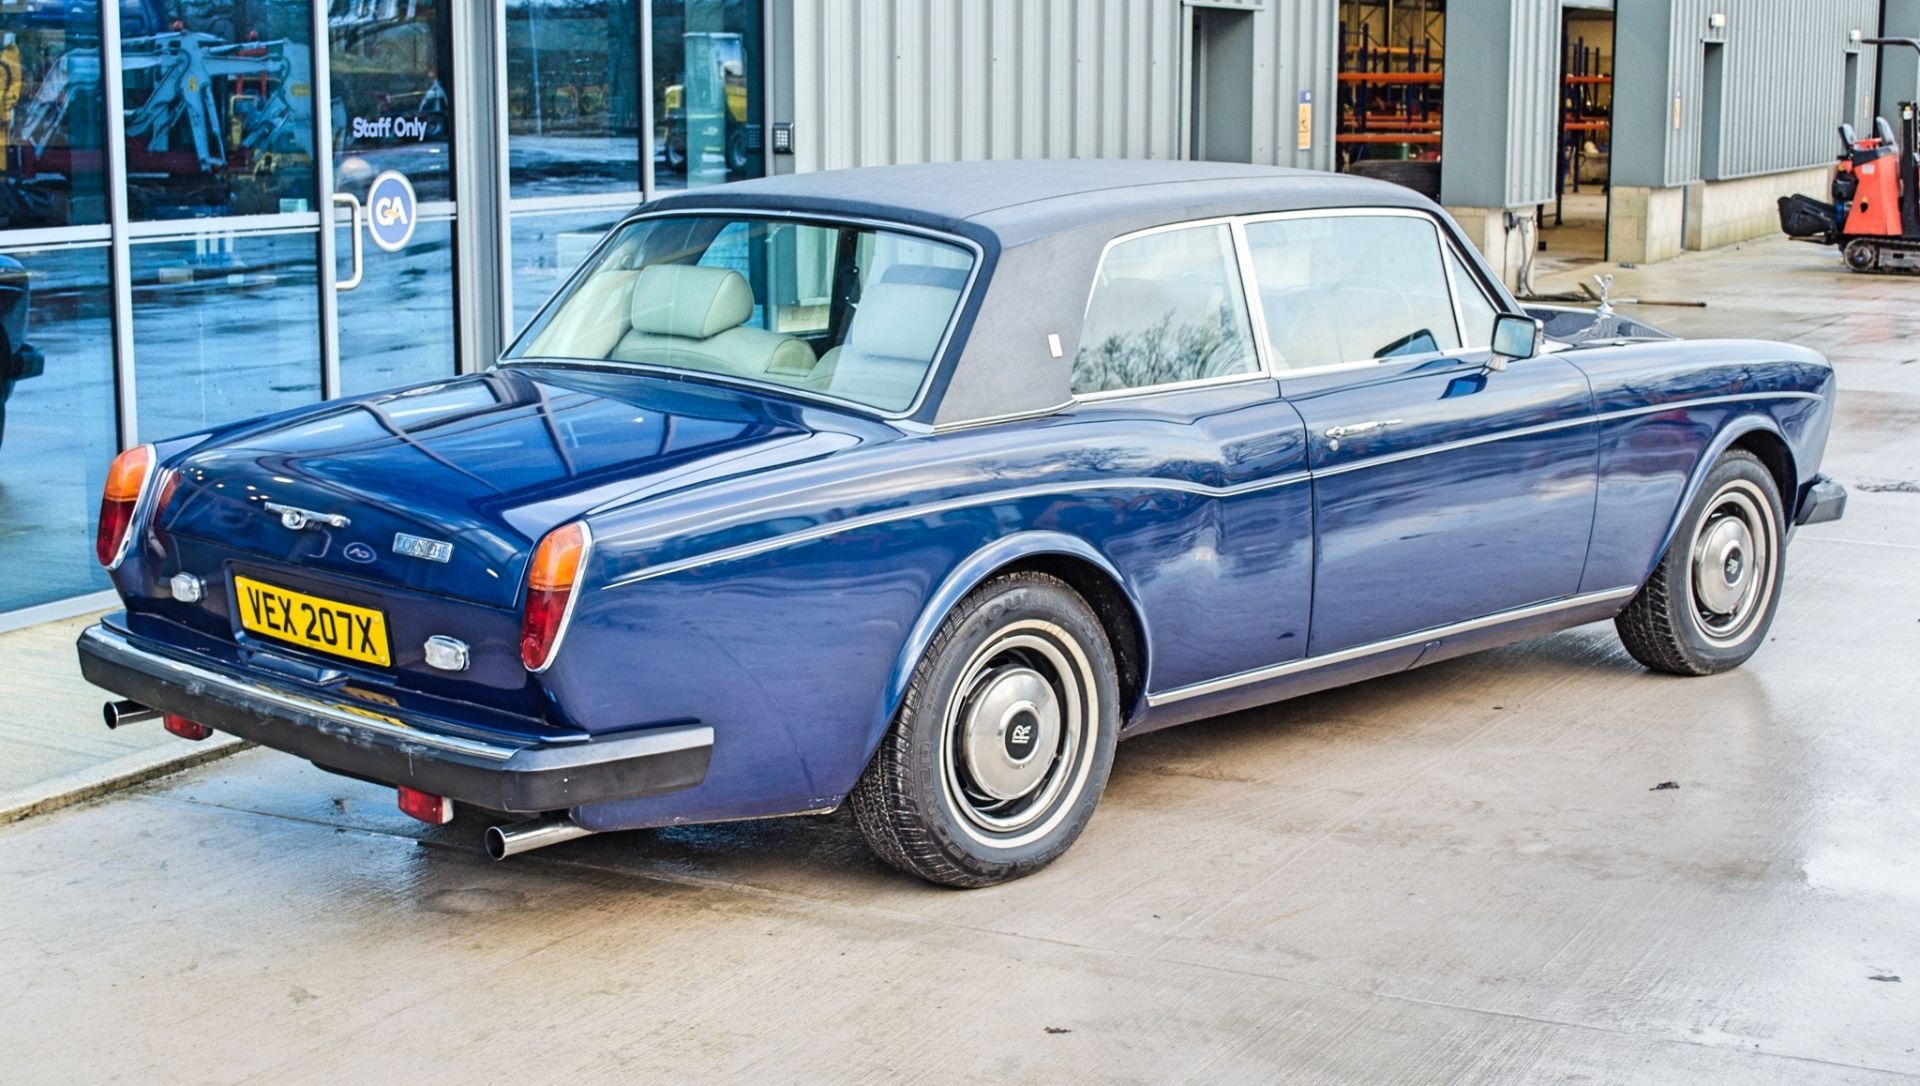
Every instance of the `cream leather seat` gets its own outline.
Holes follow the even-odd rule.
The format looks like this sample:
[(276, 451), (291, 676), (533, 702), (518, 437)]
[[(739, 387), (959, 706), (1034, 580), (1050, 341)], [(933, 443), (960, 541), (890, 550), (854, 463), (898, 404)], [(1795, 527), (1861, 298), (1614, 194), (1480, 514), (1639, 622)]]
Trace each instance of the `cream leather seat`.
[(819, 366), (827, 392), (892, 411), (907, 408), (915, 397), (949, 323), (961, 292), (957, 289), (919, 282), (881, 282), (866, 287), (853, 317), (844, 346), (829, 350)]
[(661, 264), (645, 267), (634, 277), (628, 312), (629, 327), (608, 355), (611, 359), (759, 378), (771, 371), (783, 373), (808, 372), (815, 362), (811, 349), (797, 338), (743, 325), (752, 317), (755, 301), (746, 279), (736, 270), (694, 265)]

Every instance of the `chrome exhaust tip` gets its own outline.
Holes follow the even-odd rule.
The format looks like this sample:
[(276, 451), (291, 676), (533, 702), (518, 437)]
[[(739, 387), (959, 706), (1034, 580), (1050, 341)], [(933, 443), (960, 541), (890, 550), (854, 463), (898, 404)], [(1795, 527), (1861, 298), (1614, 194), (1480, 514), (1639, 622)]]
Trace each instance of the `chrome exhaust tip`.
[(103, 706), (103, 716), (106, 727), (112, 729), (131, 724), (143, 723), (160, 719), (162, 714), (158, 711), (129, 700), (107, 702)]
[(484, 837), (484, 846), (489, 857), (497, 861), (526, 852), (593, 834), (598, 832), (579, 826), (566, 816), (561, 816), (507, 825), (498, 825), (487, 828)]

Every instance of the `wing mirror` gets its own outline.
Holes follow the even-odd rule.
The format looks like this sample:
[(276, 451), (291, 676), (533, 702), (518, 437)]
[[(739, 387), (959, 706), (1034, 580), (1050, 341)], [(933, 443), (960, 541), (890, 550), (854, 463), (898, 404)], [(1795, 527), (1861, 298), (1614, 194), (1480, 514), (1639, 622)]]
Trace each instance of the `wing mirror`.
[(1503, 371), (1511, 361), (1529, 359), (1540, 353), (1544, 338), (1544, 326), (1540, 320), (1521, 314), (1503, 313), (1496, 316), (1491, 339), (1491, 352), (1487, 365), (1488, 370)]

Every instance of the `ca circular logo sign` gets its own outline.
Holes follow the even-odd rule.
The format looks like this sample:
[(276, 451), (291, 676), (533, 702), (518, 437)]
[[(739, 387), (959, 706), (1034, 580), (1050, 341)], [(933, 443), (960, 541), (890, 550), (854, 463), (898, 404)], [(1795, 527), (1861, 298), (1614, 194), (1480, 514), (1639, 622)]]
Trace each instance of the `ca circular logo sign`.
[(386, 252), (397, 252), (407, 245), (414, 232), (417, 202), (413, 186), (403, 174), (389, 170), (377, 175), (368, 190), (369, 232), (374, 244)]
[(366, 543), (357, 541), (347, 545), (344, 549), (343, 554), (348, 560), (362, 564), (371, 563), (376, 559), (377, 555), (373, 548)]

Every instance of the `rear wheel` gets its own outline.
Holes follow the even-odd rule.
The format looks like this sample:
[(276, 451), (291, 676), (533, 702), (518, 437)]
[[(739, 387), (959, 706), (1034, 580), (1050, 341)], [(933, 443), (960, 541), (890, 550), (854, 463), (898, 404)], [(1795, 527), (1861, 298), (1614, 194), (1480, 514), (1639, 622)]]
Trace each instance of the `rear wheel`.
[(1067, 584), (1043, 574), (1016, 573), (994, 579), (973, 593), (945, 620), (915, 670), (895, 720), (849, 799), (858, 825), (873, 850), (891, 865), (934, 882), (957, 887), (985, 886), (1031, 874), (1064, 853), (1082, 831), (1104, 789), (1116, 744), (1119, 720), (1116, 667), (1103, 629), (1091, 608)]
[(1703, 675), (1731, 669), (1746, 661), (1763, 643), (1778, 604), (1778, 589), (1784, 561), (1784, 508), (1774, 477), (1756, 457), (1742, 450), (1731, 450), (1714, 465), (1652, 576), (1616, 620), (1616, 628), (1630, 655), (1650, 669), (1681, 675)]

